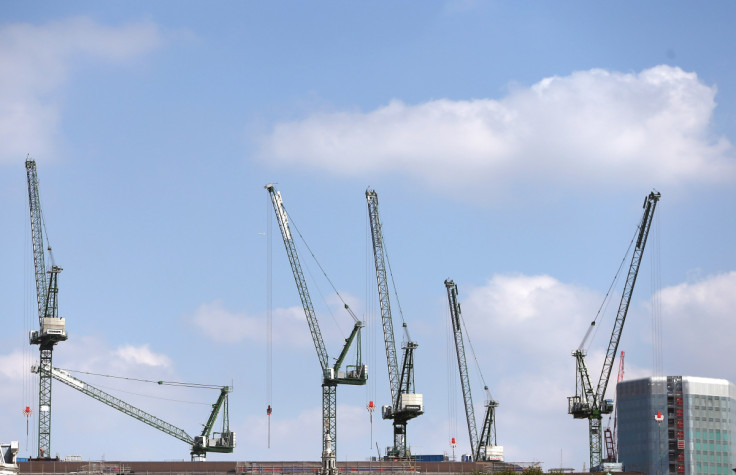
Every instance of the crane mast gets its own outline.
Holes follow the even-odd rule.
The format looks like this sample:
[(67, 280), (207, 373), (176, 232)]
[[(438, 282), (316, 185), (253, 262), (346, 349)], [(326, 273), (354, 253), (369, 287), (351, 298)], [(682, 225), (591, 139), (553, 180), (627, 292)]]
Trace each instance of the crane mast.
[(47, 268), (45, 262), (45, 253), (43, 236), (44, 228), (38, 184), (38, 179), (35, 161), (27, 157), (25, 162), (29, 197), (29, 206), (35, 275), (39, 325), (39, 330), (31, 331), (29, 337), (30, 344), (39, 345), (40, 356), (39, 363), (38, 451), (37, 458), (49, 458), (51, 451), (51, 403), (53, 347), (59, 342), (67, 339), (65, 319), (58, 317), (58, 274), (62, 271), (61, 267), (56, 266), (51, 255), (51, 267)]
[[(354, 315), (346, 304), (345, 307), (353, 318), (355, 322), (354, 327), (334, 365), (330, 367), (327, 353), (315, 311), (311, 300), (289, 224), (288, 218), (280, 192), (276, 190), (272, 183), (264, 186), (269, 193), (279, 225), (288, 258), (296, 284), (322, 371), (322, 416), (323, 420), (322, 429), (322, 468), (319, 475), (334, 475), (338, 473), (336, 462), (337, 429), (336, 424), (336, 389), (338, 384), (359, 385), (367, 384), (367, 367), (361, 363), (360, 352), (360, 330), (364, 325)], [(345, 359), (351, 345), (357, 339), (358, 348), (356, 365), (347, 367), (345, 372), (340, 371), (341, 366)]]
[(482, 430), (479, 436), (477, 429), (464, 345), (464, 340), (461, 325), (461, 308), (457, 297), (458, 293), (457, 287), (453, 280), (448, 279), (444, 282), (447, 289), (451, 321), (455, 344), (464, 403), (471, 449), (474, 460), (486, 460), (489, 456), (489, 448), (496, 446), (495, 409), (499, 404), (490, 397), (487, 385), (485, 389), (487, 393), (486, 410)]
[[(126, 402), (119, 399), (71, 375), (66, 371), (54, 368), (50, 371), (53, 378), (83, 393), (154, 428), (172, 436), (190, 445), (192, 460), (205, 460), (207, 452), (232, 453), (236, 443), (235, 433), (229, 430), (229, 421), (227, 405), (227, 398), (230, 388), (226, 386), (221, 388), (221, 392), (206, 423), (201, 435), (196, 437), (191, 436), (183, 430)], [(223, 431), (212, 435), (220, 437), (209, 437), (218, 414), (224, 405), (223, 422)], [(34, 366), (31, 371), (39, 372), (41, 368)]]
[(394, 437), (393, 446), (389, 448), (387, 455), (393, 458), (407, 458), (409, 454), (406, 437), (407, 422), (423, 413), (423, 406), (422, 395), (414, 393), (414, 377), (413, 352), (419, 346), (409, 338), (402, 347), (404, 351), (401, 369), (399, 373), (391, 312), (385, 251), (383, 243), (382, 227), (379, 214), (378, 197), (374, 190), (367, 189), (366, 196), (371, 231), (380, 307), (384, 337), (392, 405), (383, 407), (382, 418), (393, 420), (393, 427)]
[(583, 349), (585, 342), (576, 350), (572, 354), (576, 361), (576, 395), (568, 398), (568, 413), (577, 419), (587, 418), (589, 422), (590, 470), (600, 470), (602, 461), (601, 422), (603, 414), (610, 414), (613, 410), (613, 401), (605, 399), (605, 394), (636, 281), (641, 261), (657, 203), (661, 196), (660, 192), (651, 192), (645, 199), (643, 216), (637, 230), (636, 239), (628, 272), (608, 347), (597, 386), (593, 387), (585, 361), (585, 353)]

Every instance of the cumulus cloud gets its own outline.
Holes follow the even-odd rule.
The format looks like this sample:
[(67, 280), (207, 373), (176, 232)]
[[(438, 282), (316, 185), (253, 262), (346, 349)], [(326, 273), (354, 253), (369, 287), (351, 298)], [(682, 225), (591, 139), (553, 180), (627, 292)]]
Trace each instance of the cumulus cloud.
[[(267, 333), (265, 316), (252, 316), (244, 312), (231, 311), (225, 308), (221, 299), (199, 305), (188, 318), (201, 330), (204, 335), (216, 342), (235, 343), (247, 340), (261, 342), (265, 341)], [(274, 328), (279, 330), (272, 333), (274, 341), (305, 347), (310, 344), (304, 321), (305, 319), (303, 310), (297, 306), (288, 308), (277, 308), (273, 310), (272, 315)]]
[(462, 184), (481, 183), (500, 186), (522, 179), (532, 183), (569, 184), (584, 179), (589, 185), (598, 187), (623, 179), (640, 187), (732, 181), (736, 178), (736, 165), (732, 146), (726, 138), (713, 136), (709, 128), (715, 106), (716, 88), (702, 83), (694, 73), (670, 66), (657, 66), (638, 73), (622, 73), (598, 69), (576, 72), (564, 77), (548, 77), (528, 88), (516, 87), (501, 99), (448, 100), (441, 99), (413, 105), (397, 100), (370, 112), (348, 111), (317, 113), (302, 120), (276, 124), (270, 133), (260, 138), (260, 157), (278, 165), (321, 169), (339, 176), (361, 176), (400, 173), (430, 185), (451, 190)]
[[(267, 435), (270, 431), (270, 441), (269, 458), (273, 460), (315, 460), (315, 454), (321, 453), (322, 442), (319, 436), (322, 423), (322, 407), (306, 408), (291, 416), (285, 416), (275, 412), (269, 421), (266, 415), (248, 417), (241, 426), (249, 429), (238, 433), (239, 442), (243, 440), (255, 451), (264, 451), (269, 441)], [(361, 460), (365, 453), (365, 445), (356, 443), (367, 441), (370, 436), (370, 427), (367, 423), (367, 412), (365, 408), (346, 404), (337, 404), (338, 456), (341, 460)], [(374, 413), (374, 425), (379, 423)], [(370, 447), (371, 453), (374, 447)]]
[[(736, 307), (736, 270), (711, 276), (695, 282), (683, 283), (662, 289), (657, 298), (661, 303), (661, 313), (663, 332), (665, 367), (678, 374), (709, 377), (718, 377), (736, 381), (736, 373), (726, 359), (719, 358), (732, 346), (732, 337), (734, 329), (734, 311)], [(709, 351), (702, 351), (707, 347)]]
[(151, 51), (162, 43), (161, 35), (154, 23), (143, 22), (114, 27), (101, 25), (86, 17), (77, 17), (38, 25), (23, 23), (0, 26), (0, 162), (18, 159), (30, 151), (41, 156), (53, 155), (58, 125), (61, 115), (61, 103), (58, 92), (70, 77), (76, 60), (85, 59), (115, 63), (126, 63)]
[(114, 356), (127, 364), (166, 368), (171, 367), (172, 363), (171, 359), (165, 355), (152, 352), (147, 344), (140, 346), (126, 345), (121, 347), (114, 351)]
[[(578, 346), (589, 321), (599, 302), (599, 295), (589, 289), (561, 282), (553, 277), (546, 275), (519, 275), (496, 275), (482, 287), (472, 287), (466, 290), (459, 289), (466, 295), (461, 294), (463, 315), (472, 334), (478, 338), (489, 339), (496, 345), (521, 348), (536, 352), (559, 348), (562, 343), (572, 350)], [(577, 333), (571, 329), (578, 328)]]
[[(483, 397), (471, 347), (494, 399), (500, 403), (496, 413), (499, 444), (504, 445), (509, 461), (558, 460), (560, 446), (585, 447), (587, 427), (567, 414), (567, 398), (575, 393), (575, 363), (570, 352), (578, 347), (587, 327), (603, 297), (591, 289), (563, 282), (549, 275), (494, 275), (482, 286), (465, 288), (458, 284), (466, 337), (466, 352), (475, 398), (476, 420), (484, 415)], [(603, 352), (596, 350), (589, 354), (587, 360), (590, 368), (601, 368)], [(463, 450), (469, 450), (466, 433), (461, 433), (459, 443), (464, 444)]]
[[(497, 410), (498, 439), (513, 460), (530, 460), (535, 457), (548, 461), (558, 459), (560, 446), (573, 447), (575, 460), (587, 459), (587, 423), (575, 420), (567, 414), (567, 398), (575, 393), (575, 364), (570, 351), (578, 347), (589, 323), (600, 305), (602, 295), (592, 289), (559, 281), (550, 275), (496, 275), (482, 286), (461, 288), (459, 296), (466, 328), (486, 380), (494, 397), (500, 404)], [(733, 313), (736, 308), (736, 270), (662, 289), (654, 298), (662, 307), (665, 373), (736, 379), (727, 357), (718, 358), (731, 344)], [(624, 331), (624, 337), (632, 346), (634, 359), (626, 359), (626, 379), (649, 377), (653, 371), (648, 367), (651, 345), (642, 321)], [(603, 321), (586, 359), (592, 382), (597, 384), (613, 322)], [(629, 313), (645, 314), (648, 304), (642, 300), (633, 302)], [(615, 367), (606, 394), (607, 399), (615, 397)], [(466, 343), (471, 379), (475, 374), (470, 346)], [(483, 413), (482, 401), (475, 401), (477, 419)], [(713, 350), (703, 352), (703, 341)], [(476, 398), (483, 394), (474, 388)], [(522, 439), (523, 445), (513, 445)]]
[(14, 350), (12, 353), (5, 355), (0, 355), (0, 377), (4, 381), (8, 382), (11, 381), (22, 381), (27, 374), (30, 374), (30, 364), (26, 361), (26, 357), (18, 350)]

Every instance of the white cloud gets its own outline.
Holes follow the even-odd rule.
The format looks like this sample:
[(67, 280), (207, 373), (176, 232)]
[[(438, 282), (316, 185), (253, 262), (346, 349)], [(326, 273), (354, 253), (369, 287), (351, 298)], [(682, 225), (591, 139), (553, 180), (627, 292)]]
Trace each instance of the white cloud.
[(61, 115), (61, 102), (59, 92), (71, 74), (75, 61), (88, 58), (115, 63), (125, 63), (139, 57), (160, 45), (162, 41), (160, 33), (154, 23), (142, 22), (115, 27), (103, 26), (86, 17), (78, 17), (37, 25), (23, 23), (0, 26), (0, 162), (19, 159), (29, 152), (38, 156), (53, 155), (58, 125)]
[(147, 344), (140, 346), (126, 345), (119, 348), (113, 353), (116, 358), (128, 364), (167, 368), (171, 367), (172, 363), (171, 359), (165, 355), (152, 352)]
[[(7, 355), (0, 355), (0, 378), (7, 383), (10, 381), (18, 382), (23, 380), (26, 373), (30, 375), (30, 364), (25, 364), (26, 357), (18, 350), (14, 350), (13, 352)], [(28, 368), (24, 369), (26, 365)]]
[[(460, 289), (463, 315), (484, 376), (494, 397), (500, 404), (497, 410), (498, 437), (512, 461), (544, 460), (551, 467), (559, 457), (561, 447), (573, 447), (565, 453), (565, 460), (571, 457), (575, 464), (587, 459), (587, 423), (575, 420), (567, 414), (567, 398), (575, 393), (575, 364), (570, 354), (579, 344), (600, 303), (601, 295), (587, 288), (562, 282), (550, 276), (496, 275), (482, 287)], [(663, 289), (660, 294), (664, 339), (666, 373), (736, 379), (736, 372), (731, 369), (727, 355), (733, 332), (733, 317), (736, 306), (736, 270), (689, 283), (684, 283)], [(646, 368), (652, 349), (646, 333), (647, 322), (640, 318), (633, 327), (624, 330), (624, 337), (630, 343), (633, 355), (627, 353), (626, 380), (651, 376), (651, 369)], [(603, 322), (586, 360), (593, 383), (597, 383), (611, 329), (611, 322)], [(616, 367), (613, 369), (606, 398), (615, 397)], [(631, 312), (641, 315), (647, 305), (632, 302)], [(477, 398), (481, 397), (478, 381), (471, 380)], [(476, 400), (476, 417), (483, 413), (480, 401)], [(466, 342), (469, 365), (474, 365), (469, 346)], [(708, 351), (703, 351), (703, 342), (707, 342)], [(467, 435), (460, 435), (464, 444)], [(472, 378), (476, 369), (470, 368)]]
[(716, 88), (703, 84), (695, 74), (671, 66), (658, 66), (634, 75), (596, 69), (572, 73), (568, 76), (546, 78), (528, 88), (516, 87), (503, 99), (480, 99), (460, 101), (441, 99), (410, 106), (398, 100), (370, 112), (346, 111), (318, 113), (299, 121), (279, 123), (260, 142), (260, 157), (283, 166), (315, 167), (342, 176), (366, 176), (398, 172), (449, 191), (461, 184), (509, 185), (509, 181), (567, 184), (584, 179), (588, 185), (597, 187), (623, 179), (638, 187), (673, 185), (685, 183), (733, 181), (736, 171), (732, 147), (726, 138), (712, 137), (709, 127), (715, 105)]
[[(197, 307), (189, 318), (207, 337), (216, 342), (237, 343), (246, 340), (260, 342), (267, 341), (266, 316), (251, 316), (244, 312), (234, 312), (225, 308), (221, 300), (216, 300), (208, 303), (204, 303)], [(272, 310), (273, 331), (272, 335), (275, 342), (280, 342), (303, 347), (310, 345), (308, 333), (305, 327), (305, 319), (303, 310), (297, 306), (288, 308), (277, 308)]]
[[(567, 398), (575, 393), (575, 363), (570, 352), (577, 348), (600, 302), (601, 295), (587, 288), (562, 282), (548, 275), (518, 275), (496, 275), (482, 287), (458, 287), (463, 317), (466, 323), (466, 353), (475, 397), (476, 419), (483, 416), (483, 397), (468, 339), (468, 334), (485, 380), (494, 399), (498, 401), (497, 418), (498, 443), (504, 446), (508, 461), (545, 461), (556, 467), (561, 446), (584, 447), (588, 427), (567, 414)], [(588, 357), (589, 368), (601, 368), (602, 351), (592, 351)], [(468, 450), (467, 433), (463, 431), (459, 435), (461, 444)], [(459, 426), (464, 427), (464, 412), (458, 411)], [(586, 458), (583, 450), (576, 450), (575, 457)]]
[(505, 348), (522, 348), (528, 351), (541, 352), (559, 348), (562, 344), (572, 350), (578, 346), (589, 321), (599, 302), (599, 295), (588, 289), (561, 282), (548, 275), (525, 276), (527, 275), (496, 275), (483, 287), (459, 289), (464, 319), (475, 338), (490, 339), (494, 345), (501, 345)]
[[(272, 414), (270, 422), (270, 451), (267, 447), (269, 442), (269, 422), (266, 414), (248, 417), (240, 427), (248, 429), (237, 432), (239, 442), (251, 447), (251, 451), (263, 453), (267, 450), (269, 459), (276, 460), (315, 460), (321, 452), (322, 443), (319, 436), (322, 424), (322, 407), (312, 407), (303, 410), (291, 417), (282, 415), (277, 411)], [(337, 404), (337, 417), (338, 439), (337, 454), (340, 460), (360, 460), (365, 452), (363, 443), (358, 450), (358, 442), (367, 441), (370, 436), (370, 426), (365, 423), (368, 419), (367, 410), (361, 407), (343, 404)], [(374, 424), (380, 424), (380, 416), (374, 415)]]
[(711, 276), (692, 283), (684, 283), (662, 289), (660, 294), (663, 334), (665, 366), (671, 374), (726, 378), (736, 382), (736, 373), (726, 356), (732, 345), (732, 336), (735, 330), (734, 319), (736, 312), (736, 270)]

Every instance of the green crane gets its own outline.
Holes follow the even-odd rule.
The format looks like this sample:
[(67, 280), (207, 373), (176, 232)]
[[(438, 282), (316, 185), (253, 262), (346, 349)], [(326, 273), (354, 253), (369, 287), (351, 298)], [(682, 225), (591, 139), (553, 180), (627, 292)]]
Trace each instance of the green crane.
[(635, 244), (624, 288), (597, 387), (593, 387), (585, 360), (585, 352), (583, 348), (596, 323), (592, 322), (580, 346), (572, 354), (576, 362), (576, 395), (568, 398), (568, 413), (573, 415), (574, 419), (589, 419), (590, 471), (600, 471), (602, 460), (602, 436), (601, 427), (602, 415), (613, 413), (613, 401), (609, 399), (604, 399), (619, 343), (648, 236), (656, 206), (661, 196), (659, 192), (651, 192), (645, 199), (643, 204), (644, 214), (634, 236)]
[[(231, 388), (227, 386), (220, 387), (205, 385), (188, 385), (184, 383), (176, 383), (177, 386), (188, 386), (212, 388), (220, 389), (220, 394), (212, 409), (211, 413), (199, 436), (192, 437), (183, 430), (165, 421), (115, 397), (71, 375), (66, 371), (56, 368), (51, 368), (50, 374), (55, 379), (107, 405), (132, 417), (150, 426), (174, 437), (190, 445), (192, 461), (205, 461), (207, 452), (226, 453), (232, 453), (236, 443), (236, 434), (229, 430), (228, 398)], [(221, 410), (223, 411), (222, 432), (212, 432), (218, 415)], [(41, 371), (39, 367), (33, 366), (32, 371), (37, 373)], [(162, 381), (158, 384), (167, 384)]]
[[(322, 449), (322, 462), (321, 475), (334, 475), (338, 473), (336, 462), (337, 431), (336, 422), (336, 389), (339, 384), (354, 385), (365, 385), (367, 380), (367, 366), (361, 363), (360, 342), (360, 330), (364, 326), (345, 303), (345, 307), (354, 321), (354, 327), (334, 365), (330, 367), (328, 356), (314, 308), (308, 290), (289, 225), (289, 220), (280, 192), (276, 190), (272, 183), (265, 186), (270, 195), (297, 288), (305, 314), (322, 372)], [(352, 343), (357, 339), (357, 353), (356, 364), (346, 366), (346, 371), (340, 371)]]
[(495, 409), (499, 404), (491, 396), (487, 385), (483, 384), (487, 395), (485, 404), (486, 410), (482, 429), (479, 436), (477, 429), (464, 345), (462, 330), (462, 317), (460, 304), (458, 300), (458, 291), (455, 282), (447, 278), (444, 283), (447, 289), (451, 320), (455, 344), (464, 403), (473, 460), (478, 461), (496, 459), (502, 459), (503, 455), (496, 441)]
[(27, 174), (31, 228), (39, 325), (39, 330), (32, 330), (29, 336), (30, 344), (39, 346), (40, 355), (39, 366), (38, 449), (37, 458), (50, 458), (51, 450), (51, 418), (52, 400), (51, 396), (52, 382), (51, 374), (53, 349), (58, 342), (67, 340), (65, 325), (65, 319), (58, 316), (58, 276), (62, 269), (55, 264), (50, 245), (48, 250), (52, 266), (46, 268), (44, 241), (45, 225), (42, 214), (35, 160), (27, 158), (25, 163)]
[(404, 459), (410, 456), (406, 441), (407, 422), (423, 413), (423, 395), (415, 393), (414, 378), (413, 351), (419, 346), (410, 339), (405, 321), (403, 324), (406, 340), (402, 347), (404, 351), (400, 374), (397, 359), (388, 286), (387, 263), (388, 258), (385, 249), (380, 218), (377, 192), (368, 188), (366, 195), (372, 238), (378, 290), (387, 361), (392, 404), (382, 407), (382, 418), (393, 420), (393, 446), (388, 448), (387, 457)]

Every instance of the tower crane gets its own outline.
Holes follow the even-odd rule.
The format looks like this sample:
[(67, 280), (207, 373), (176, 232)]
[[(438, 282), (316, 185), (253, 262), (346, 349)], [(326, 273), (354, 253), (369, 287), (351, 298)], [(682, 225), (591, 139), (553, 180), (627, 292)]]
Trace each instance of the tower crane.
[(48, 269), (45, 262), (44, 238), (45, 226), (42, 214), (38, 183), (38, 179), (35, 161), (28, 157), (25, 162), (27, 178), (35, 276), (39, 326), (39, 330), (32, 330), (29, 336), (30, 344), (39, 346), (40, 356), (39, 365), (38, 458), (49, 458), (51, 451), (51, 403), (52, 375), (51, 375), (53, 348), (59, 342), (67, 340), (65, 319), (58, 316), (58, 275), (63, 269), (55, 264), (50, 245), (48, 249), (51, 265)]
[[(264, 186), (269, 192), (293, 274), (322, 371), (322, 448), (322, 467), (319, 475), (337, 475), (336, 454), (337, 437), (336, 418), (336, 389), (339, 384), (354, 385), (365, 385), (367, 380), (367, 366), (361, 363), (360, 342), (360, 331), (364, 325), (345, 303), (345, 308), (354, 320), (354, 327), (334, 365), (330, 367), (328, 356), (314, 308), (308, 290), (289, 225), (289, 219), (280, 193), (271, 183)], [(345, 371), (340, 371), (351, 345), (357, 337), (357, 357), (355, 365), (347, 365)]]
[(604, 398), (632, 295), (655, 209), (661, 194), (653, 191), (645, 198), (643, 206), (644, 210), (643, 216), (635, 234), (635, 244), (624, 288), (597, 387), (592, 386), (585, 358), (586, 354), (584, 348), (587, 339), (595, 325), (595, 319), (591, 324), (580, 346), (572, 354), (576, 361), (576, 395), (568, 398), (568, 413), (573, 415), (574, 419), (589, 419), (590, 471), (601, 470), (602, 455), (601, 430), (602, 414), (610, 414), (613, 410), (613, 400)]
[[(207, 452), (226, 453), (232, 453), (236, 443), (236, 434), (229, 429), (228, 395), (232, 390), (229, 386), (220, 387), (201, 385), (192, 385), (197, 387), (220, 388), (220, 394), (215, 404), (212, 405), (212, 411), (199, 436), (192, 437), (183, 430), (167, 422), (113, 396), (73, 376), (66, 371), (56, 368), (51, 368), (50, 374), (55, 379), (107, 405), (178, 439), (190, 445), (192, 461), (205, 461)], [(223, 410), (223, 423), (221, 432), (212, 432), (218, 415), (221, 409)], [(38, 372), (42, 369), (33, 365), (32, 372)]]
[(392, 405), (382, 406), (382, 418), (393, 420), (393, 446), (387, 450), (387, 456), (394, 458), (406, 458), (410, 455), (407, 446), (406, 434), (407, 430), (407, 422), (423, 413), (423, 395), (415, 393), (414, 378), (413, 351), (419, 346), (409, 338), (406, 323), (403, 323), (406, 338), (402, 348), (404, 350), (400, 374), (397, 359), (388, 286), (386, 262), (387, 258), (383, 241), (382, 226), (380, 221), (377, 194), (374, 190), (368, 189), (366, 195), (373, 247), (380, 306), (386, 353)]
[(448, 294), (449, 306), (460, 376), (472, 455), (476, 461), (502, 458), (502, 448), (496, 444), (495, 410), (499, 403), (491, 397), (487, 384), (484, 387), (487, 398), (485, 404), (486, 410), (481, 432), (478, 435), (475, 417), (464, 346), (463, 336), (461, 326), (461, 310), (458, 295), (457, 286), (452, 280), (448, 279), (444, 281)]

